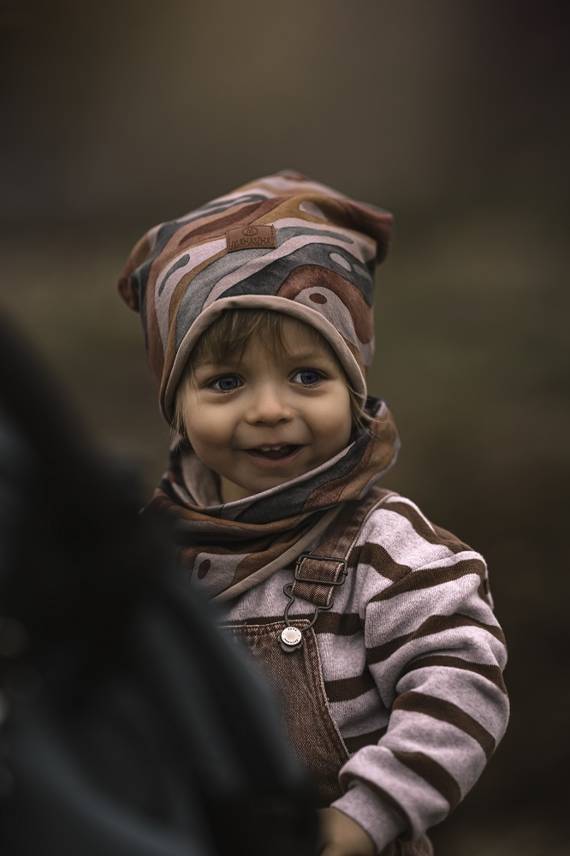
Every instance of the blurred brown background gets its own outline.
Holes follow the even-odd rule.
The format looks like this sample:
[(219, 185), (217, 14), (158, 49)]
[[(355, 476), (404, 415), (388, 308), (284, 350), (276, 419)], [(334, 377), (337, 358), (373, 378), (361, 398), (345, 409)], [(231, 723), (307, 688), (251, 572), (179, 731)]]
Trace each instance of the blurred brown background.
[(489, 559), (496, 605), (510, 641), (511, 727), (486, 774), (454, 816), (434, 833), (438, 856), (568, 854), (569, 683), (567, 678), (569, 567), (563, 543), (570, 454), (566, 335), (569, 305), (564, 279), (567, 271), (568, 125), (568, 4), (466, 0), (402, 0), (290, 0), (286, 3), (105, 0), (96, 4), (58, 1), (48, 4), (0, 3), (3, 176), (1, 198), (2, 303), (56, 371), (100, 445), (136, 462), (150, 491), (163, 466), (168, 433), (159, 420), (152, 386), (146, 372), (138, 320), (115, 295), (115, 279), (133, 242), (148, 226), (182, 213), (254, 177), (289, 166), (396, 213), (393, 250), (378, 275), (376, 370), (370, 388), (389, 400), (404, 440), (400, 461), (387, 483), (418, 501), (429, 516), (479, 548)]

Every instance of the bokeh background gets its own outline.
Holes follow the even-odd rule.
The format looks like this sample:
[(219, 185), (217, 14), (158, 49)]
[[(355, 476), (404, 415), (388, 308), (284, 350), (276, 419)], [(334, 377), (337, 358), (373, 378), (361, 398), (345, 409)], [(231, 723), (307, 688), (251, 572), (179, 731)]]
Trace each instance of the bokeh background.
[(184, 212), (259, 175), (290, 167), (396, 213), (393, 249), (377, 276), (377, 361), (370, 388), (387, 399), (399, 423), (403, 444), (401, 458), (386, 483), (416, 499), (429, 516), (479, 548), (488, 557), (497, 609), (510, 643), (509, 683), (514, 707), (509, 732), (481, 781), (455, 815), (433, 833), (439, 856), (568, 854), (569, 681), (568, 668), (570, 577), (567, 542), (569, 452), (567, 247), (568, 241), (568, 4), (440, 0), (289, 0), (285, 3), (101, 0), (96, 3), (54, 1), (50, 3), (0, 3), (2, 130), (2, 168), (0, 209), (1, 303), (55, 371), (99, 445), (139, 467), (149, 492), (164, 465), (168, 431), (158, 417), (154, 391), (146, 370), (138, 318), (119, 301), (114, 282), (132, 244), (148, 226)]

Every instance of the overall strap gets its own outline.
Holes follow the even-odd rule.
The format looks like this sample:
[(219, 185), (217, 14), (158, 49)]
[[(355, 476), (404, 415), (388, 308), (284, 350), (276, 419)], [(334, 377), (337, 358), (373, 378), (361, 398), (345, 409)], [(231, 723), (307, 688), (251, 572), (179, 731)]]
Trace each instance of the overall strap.
[[(279, 643), (283, 651), (289, 654), (299, 649), (303, 644), (303, 634), (314, 625), (321, 611), (331, 609), (336, 589), (346, 578), (351, 549), (366, 518), (373, 510), (381, 505), (394, 492), (375, 486), (363, 500), (347, 502), (325, 531), (316, 551), (301, 554), (296, 561), (293, 582), (285, 585), (283, 590), (288, 600), (283, 617), (285, 626), (278, 636)], [(307, 626), (302, 629), (290, 623), (289, 612), (297, 597), (315, 606), (314, 613)]]
[(394, 492), (380, 487), (374, 487), (362, 500), (350, 501), (345, 505), (326, 530), (315, 552), (304, 553), (299, 556), (295, 564), (294, 580), (289, 589), (290, 596), (305, 600), (322, 609), (329, 609), (332, 605), (335, 589), (345, 581), (351, 549), (365, 520), (371, 512), (381, 505)]

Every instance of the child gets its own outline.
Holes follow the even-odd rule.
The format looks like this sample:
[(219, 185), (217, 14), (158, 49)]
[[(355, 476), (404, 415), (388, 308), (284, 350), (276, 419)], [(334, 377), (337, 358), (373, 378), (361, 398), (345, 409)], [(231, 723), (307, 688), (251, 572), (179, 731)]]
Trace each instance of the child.
[(383, 853), (431, 854), (426, 829), (442, 820), (474, 784), (505, 730), (509, 707), (501, 673), (506, 659), (503, 635), (493, 614), (484, 559), (451, 533), (431, 523), (411, 501), (377, 484), (395, 460), (400, 443), (386, 403), (367, 395), (365, 376), (373, 355), (373, 279), (375, 266), (386, 254), (392, 218), (387, 212), (354, 200), (289, 170), (253, 182), (178, 219), (151, 229), (134, 248), (119, 284), (122, 297), (141, 314), (150, 364), (159, 381), (161, 413), (177, 431), (171, 452), (171, 465), (148, 509), (164, 508), (177, 519), (181, 557), (193, 581), (225, 606), (224, 623), (263, 663), (272, 682), (281, 689), (289, 736), (315, 778), (321, 800), (325, 856)]

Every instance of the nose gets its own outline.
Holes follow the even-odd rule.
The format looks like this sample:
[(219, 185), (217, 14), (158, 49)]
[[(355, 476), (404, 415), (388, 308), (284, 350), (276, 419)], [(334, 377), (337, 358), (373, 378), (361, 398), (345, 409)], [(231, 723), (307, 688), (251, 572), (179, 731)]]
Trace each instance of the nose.
[(246, 421), (250, 424), (260, 424), (274, 425), (292, 419), (293, 415), (292, 409), (287, 402), (285, 394), (278, 384), (268, 382), (257, 386), (252, 391), (249, 405), (245, 417)]

